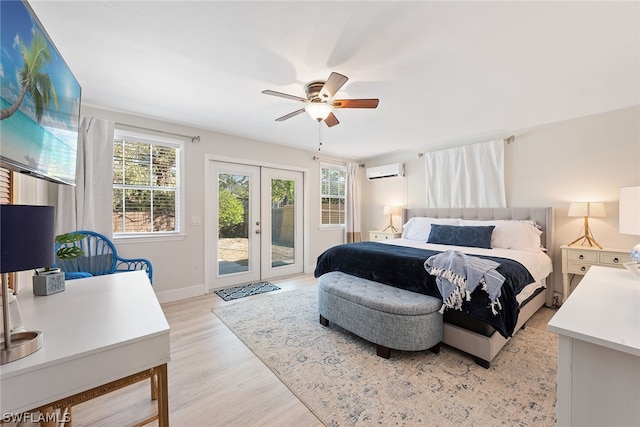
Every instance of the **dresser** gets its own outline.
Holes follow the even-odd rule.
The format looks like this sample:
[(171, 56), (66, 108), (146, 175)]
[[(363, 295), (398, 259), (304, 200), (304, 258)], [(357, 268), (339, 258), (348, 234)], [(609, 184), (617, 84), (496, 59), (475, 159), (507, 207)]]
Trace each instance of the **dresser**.
[(558, 334), (557, 405), (557, 426), (640, 426), (640, 410), (638, 404), (640, 400), (640, 280), (628, 270), (592, 265), (579, 285), (548, 323), (548, 329)]
[(372, 241), (380, 241), (393, 239), (400, 238), (402, 233), (401, 232), (397, 232), (375, 231), (369, 231), (369, 240)]
[(623, 263), (630, 261), (630, 250), (607, 248), (600, 249), (591, 247), (561, 245), (562, 263), (563, 293), (563, 303), (568, 298), (571, 291), (570, 286), (569, 275), (571, 274), (584, 276), (592, 266), (602, 266), (609, 267), (624, 268)]

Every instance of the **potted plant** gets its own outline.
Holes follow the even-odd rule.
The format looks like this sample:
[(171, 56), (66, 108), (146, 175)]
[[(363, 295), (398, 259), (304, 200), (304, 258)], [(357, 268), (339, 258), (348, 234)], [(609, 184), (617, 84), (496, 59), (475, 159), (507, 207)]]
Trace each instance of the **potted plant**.
[[(47, 266), (40, 270), (36, 270), (33, 279), (33, 291), (35, 295), (48, 295), (59, 292), (64, 291), (65, 287), (65, 274), (60, 269), (54, 266)], [(56, 252), (57, 259), (65, 259), (65, 260), (77, 258), (83, 256), (83, 251), (80, 247), (74, 246), (64, 246), (58, 248)], [(56, 246), (63, 244), (67, 244), (76, 242), (82, 240), (85, 236), (79, 233), (67, 233), (56, 236), (55, 241)]]

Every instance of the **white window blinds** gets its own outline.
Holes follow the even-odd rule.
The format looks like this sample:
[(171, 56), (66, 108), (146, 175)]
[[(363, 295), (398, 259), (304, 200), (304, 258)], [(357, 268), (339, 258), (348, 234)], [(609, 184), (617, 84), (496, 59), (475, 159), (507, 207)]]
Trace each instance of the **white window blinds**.
[(117, 131), (114, 140), (113, 158), (114, 162), (113, 185), (113, 233), (144, 233), (179, 232), (180, 193), (179, 178), (180, 174), (179, 165), (181, 145), (157, 139), (151, 139)]

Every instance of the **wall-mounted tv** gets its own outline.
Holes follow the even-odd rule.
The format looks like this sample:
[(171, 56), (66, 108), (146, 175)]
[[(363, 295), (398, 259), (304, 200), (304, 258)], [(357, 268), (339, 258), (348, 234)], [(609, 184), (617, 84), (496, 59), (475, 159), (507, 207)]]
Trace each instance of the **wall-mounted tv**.
[(56, 182), (75, 185), (75, 172), (80, 109), (81, 89), (79, 84), (33, 11), (26, 1), (9, 1), (1, 0), (0, 5), (0, 41), (1, 53), (0, 86), (0, 163), (7, 168), (30, 174)]

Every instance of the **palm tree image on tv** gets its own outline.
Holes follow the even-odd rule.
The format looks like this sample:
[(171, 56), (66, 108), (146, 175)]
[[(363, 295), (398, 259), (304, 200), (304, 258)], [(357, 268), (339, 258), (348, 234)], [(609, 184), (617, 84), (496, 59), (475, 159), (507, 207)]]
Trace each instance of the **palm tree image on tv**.
[(79, 131), (81, 87), (40, 21), (27, 1), (4, 1), (0, 2), (0, 133), (2, 137), (0, 143), (0, 166), (63, 184), (75, 184), (75, 176)]
[(11, 106), (0, 110), (0, 120), (4, 120), (12, 115), (17, 111), (24, 99), (28, 90), (34, 103), (37, 122), (41, 122), (44, 109), (53, 101), (56, 109), (58, 108), (57, 97), (55, 89), (48, 74), (41, 72), (45, 65), (52, 62), (49, 48), (45, 38), (40, 32), (34, 31), (33, 37), (28, 50), (21, 38), (19, 39), (20, 47), (24, 63), (23, 67), (19, 72), (19, 77), (21, 88), (20, 96)]

